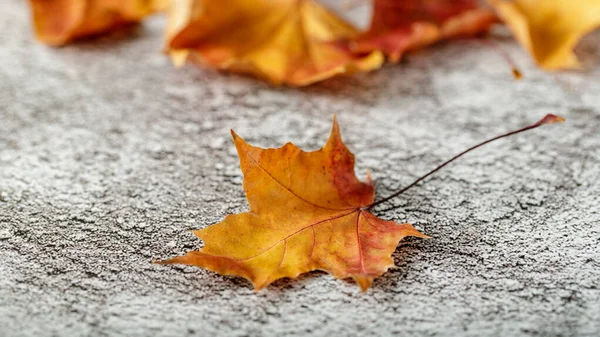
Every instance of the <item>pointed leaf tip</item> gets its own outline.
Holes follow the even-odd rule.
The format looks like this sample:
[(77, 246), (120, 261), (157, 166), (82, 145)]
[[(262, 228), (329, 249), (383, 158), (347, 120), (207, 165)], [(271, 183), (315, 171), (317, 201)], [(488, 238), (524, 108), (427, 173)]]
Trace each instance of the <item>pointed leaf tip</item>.
[(336, 129), (338, 132), (339, 134), (339, 126), (337, 118), (337, 116), (338, 115), (334, 114), (333, 119), (332, 126), (333, 124), (332, 129)]
[(158, 264), (163, 265), (170, 264), (172, 259), (162, 260), (154, 259), (153, 258), (151, 262), (154, 264)]
[(331, 142), (333, 140), (337, 140), (341, 141), (341, 134), (339, 126), (337, 119), (337, 116), (334, 114), (332, 125), (331, 133), (330, 134), (329, 141), (327, 142)]
[[(245, 140), (241, 137), (232, 129), (230, 129), (230, 131), (232, 138), (233, 142), (239, 157), (241, 158), (242, 153), (244, 153), (244, 149), (247, 148), (248, 145)], [(199, 238), (198, 232), (202, 230), (196, 230), (198, 231), (194, 231), (194, 235), (198, 236)]]
[(374, 278), (375, 277), (367, 276), (356, 276), (352, 278), (355, 280), (353, 281), (358, 284), (361, 289), (361, 292), (365, 292), (369, 289), (373, 282)]

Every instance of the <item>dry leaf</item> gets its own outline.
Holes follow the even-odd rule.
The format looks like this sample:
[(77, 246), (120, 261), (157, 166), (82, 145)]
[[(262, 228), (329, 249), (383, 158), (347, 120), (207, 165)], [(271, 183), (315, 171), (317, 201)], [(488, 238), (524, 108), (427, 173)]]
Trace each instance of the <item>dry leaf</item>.
[(307, 85), (343, 73), (372, 70), (380, 67), (383, 61), (382, 55), (378, 52), (370, 52), (365, 55), (354, 55), (345, 44), (331, 42), (352, 37), (357, 33), (354, 28), (314, 1), (306, 0), (229, 0), (226, 5), (217, 1), (185, 0), (175, 0), (172, 5), (167, 36), (168, 42), (167, 48), (173, 57), (174, 63), (178, 65), (189, 59), (215, 68), (253, 74), (267, 79), (275, 84), (285, 83), (296, 86)]
[(63, 45), (75, 39), (100, 34), (117, 27), (137, 22), (146, 16), (166, 6), (167, 0), (30, 0), (33, 16), (33, 20), (36, 37), (41, 41), (50, 45)]
[(476, 36), (487, 31), (491, 25), (497, 21), (496, 16), (490, 10), (478, 7), (478, 0), (373, 0), (373, 13), (370, 28), (350, 44), (352, 50), (361, 53), (377, 50), (383, 51), (392, 62), (397, 62), (406, 51), (417, 49), (445, 39)]
[(353, 278), (365, 291), (374, 280), (394, 265), (391, 256), (400, 240), (407, 236), (426, 237), (410, 225), (381, 220), (365, 209), (374, 200), (374, 190), (370, 178), (367, 183), (359, 182), (354, 173), (354, 156), (346, 147), (342, 141), (338, 125), (334, 118), (333, 128), (327, 144), (320, 150), (312, 152), (304, 152), (290, 142), (279, 149), (262, 149), (248, 144), (232, 131), (244, 177), (243, 185), (250, 205), (250, 212), (227, 216), (222, 222), (194, 232), (205, 244), (202, 249), (160, 263), (177, 263), (199, 266), (226, 275), (235, 275), (247, 278), (254, 284), (255, 289), (261, 289), (280, 278), (295, 278), (299, 275), (314, 270), (323, 270), (340, 279)]
[(500, 1), (490, 0), (489, 2), (494, 6), (502, 20), (506, 23), (520, 43), (529, 51), (540, 66), (547, 70), (552, 70), (570, 68), (576, 68), (580, 66), (579, 62), (573, 50), (580, 39), (586, 34), (600, 26), (600, 0), (532, 0)]

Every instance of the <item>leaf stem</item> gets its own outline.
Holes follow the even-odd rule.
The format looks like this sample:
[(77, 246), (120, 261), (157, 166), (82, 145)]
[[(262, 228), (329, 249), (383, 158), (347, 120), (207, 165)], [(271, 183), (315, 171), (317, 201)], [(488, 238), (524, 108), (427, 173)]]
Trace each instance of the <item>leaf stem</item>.
[(420, 182), (460, 157), (471, 151), (496, 140), (507, 137), (529, 130), (536, 128), (544, 124), (551, 124), (564, 121), (564, 118), (552, 114), (548, 114), (542, 119), (535, 123), (517, 130), (506, 133), (487, 140), (471, 147), (456, 155), (443, 163), (426, 174), (419, 178), (409, 185), (396, 192), (391, 195), (364, 207), (364, 209), (370, 209), (378, 205), (386, 202), (396, 197), (416, 185)]
[(516, 64), (507, 52), (502, 48), (500, 46), (497, 42), (488, 38), (479, 39), (475, 40), (491, 48), (500, 55), (511, 69), (512, 74), (515, 80), (519, 80), (523, 77), (522, 73), (516, 65)]

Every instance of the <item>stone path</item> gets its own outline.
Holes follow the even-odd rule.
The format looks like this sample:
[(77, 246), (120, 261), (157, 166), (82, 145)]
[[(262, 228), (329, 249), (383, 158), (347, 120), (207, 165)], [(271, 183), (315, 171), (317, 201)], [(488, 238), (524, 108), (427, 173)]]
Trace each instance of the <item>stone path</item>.
[[(551, 74), (536, 70), (528, 56), (506, 36), (496, 38), (522, 68), (526, 78), (515, 83), (502, 57), (476, 42), (460, 41), (410, 55), (402, 65), (385, 67), (382, 71), (328, 81), (305, 89), (274, 88), (251, 78), (188, 67), (176, 70), (160, 52), (163, 20), (156, 17), (139, 29), (58, 49), (49, 48), (33, 41), (25, 2), (18, 0), (0, 2), (0, 151), (0, 336), (391, 336), (599, 336), (600, 328), (600, 34), (586, 38), (577, 50), (588, 71)], [(388, 272), (365, 294), (354, 284), (316, 272), (292, 281), (283, 279), (257, 294), (244, 279), (224, 277), (197, 268), (153, 265), (151, 259), (171, 257), (201, 246), (188, 231), (213, 224), (229, 213), (247, 210), (238, 161), (228, 130), (233, 129), (252, 144), (275, 148), (290, 140), (304, 149), (317, 149), (325, 142), (334, 112), (338, 115), (345, 141), (357, 157), (357, 172), (373, 171), (378, 195), (388, 194), (464, 148), (490, 136), (534, 122), (548, 112), (563, 115), (568, 122), (538, 129), (477, 151), (375, 212), (384, 218), (411, 223), (435, 239), (402, 241), (393, 257), (400, 268)]]

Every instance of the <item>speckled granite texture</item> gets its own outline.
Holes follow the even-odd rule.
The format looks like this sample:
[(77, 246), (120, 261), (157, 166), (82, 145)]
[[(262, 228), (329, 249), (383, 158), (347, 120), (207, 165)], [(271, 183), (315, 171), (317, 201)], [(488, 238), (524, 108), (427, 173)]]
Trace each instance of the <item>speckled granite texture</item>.
[[(504, 34), (494, 39), (516, 59), (526, 77), (515, 83), (503, 59), (495, 51), (476, 42), (460, 41), (410, 55), (402, 65), (388, 66), (378, 72), (336, 79), (304, 89), (274, 88), (250, 78), (189, 67), (176, 70), (160, 52), (163, 18), (154, 18), (140, 28), (56, 50), (33, 42), (26, 4), (20, 0), (0, 2), (0, 250), (0, 336), (390, 336), (600, 336), (600, 314), (600, 38), (599, 34), (586, 38), (577, 50), (589, 71), (554, 74), (540, 72), (518, 46)], [(247, 210), (238, 161), (229, 133), (231, 127), (252, 144), (275, 148), (290, 140), (304, 149), (317, 149), (326, 141), (333, 113), (337, 113), (345, 140), (357, 157), (357, 172), (373, 171), (378, 195), (388, 194), (464, 148), (490, 136), (532, 123), (549, 112), (565, 116), (567, 123), (541, 128), (478, 150), (397, 199), (375, 210), (382, 218), (410, 222), (435, 239), (402, 241), (394, 255), (398, 268), (383, 275), (367, 293), (361, 293), (356, 285), (316, 272), (292, 281), (283, 279), (257, 294), (244, 279), (225, 277), (198, 268), (150, 264), (152, 259), (171, 257), (201, 246), (189, 231), (215, 223), (229, 213)]]

